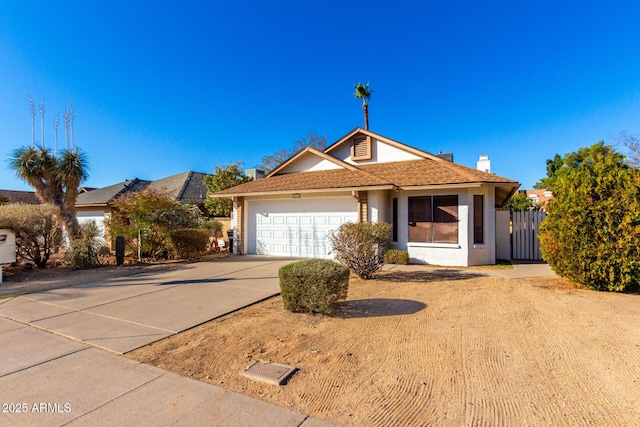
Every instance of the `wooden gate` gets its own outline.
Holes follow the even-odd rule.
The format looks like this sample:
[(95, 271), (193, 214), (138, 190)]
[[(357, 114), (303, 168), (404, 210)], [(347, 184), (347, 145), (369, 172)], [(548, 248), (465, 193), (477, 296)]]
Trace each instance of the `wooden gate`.
[(542, 260), (541, 256), (538, 235), (540, 225), (546, 216), (546, 212), (540, 211), (527, 211), (523, 212), (512, 212), (512, 259), (535, 260)]

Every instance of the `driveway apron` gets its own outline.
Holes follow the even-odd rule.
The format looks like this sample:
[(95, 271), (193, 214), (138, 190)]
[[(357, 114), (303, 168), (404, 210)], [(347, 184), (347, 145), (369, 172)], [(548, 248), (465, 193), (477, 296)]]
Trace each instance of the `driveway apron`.
[(3, 301), (0, 307), (1, 316), (64, 336), (85, 343), (121, 354), (190, 328), (270, 297), (279, 293), (278, 269), (293, 260), (250, 256), (243, 256), (190, 264), (164, 272), (142, 274), (26, 295)]

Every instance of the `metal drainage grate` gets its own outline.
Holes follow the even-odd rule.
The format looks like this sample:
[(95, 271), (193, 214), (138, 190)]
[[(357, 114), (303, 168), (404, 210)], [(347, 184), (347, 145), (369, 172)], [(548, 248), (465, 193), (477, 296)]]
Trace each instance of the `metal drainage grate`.
[(240, 374), (248, 378), (276, 385), (281, 385), (286, 382), (291, 375), (298, 369), (292, 366), (274, 363), (256, 361), (240, 372)]

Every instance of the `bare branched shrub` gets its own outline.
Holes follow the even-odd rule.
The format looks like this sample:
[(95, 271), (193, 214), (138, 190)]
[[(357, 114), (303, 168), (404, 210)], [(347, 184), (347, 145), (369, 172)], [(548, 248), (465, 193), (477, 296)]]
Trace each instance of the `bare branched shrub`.
[(31, 205), (19, 203), (0, 204), (0, 228), (10, 229), (16, 232), (17, 260), (33, 262), (39, 268), (45, 268), (51, 254), (57, 251), (62, 241), (62, 231), (57, 219), (59, 211), (56, 207), (47, 204), (39, 205)]
[(384, 254), (387, 250), (389, 246), (391, 238), (391, 224), (385, 223), (374, 223), (364, 222), (362, 223), (346, 223), (340, 226), (337, 232), (332, 232), (329, 237), (331, 244), (336, 255), (336, 259), (346, 265), (353, 272), (363, 279), (370, 279), (376, 271), (380, 270), (384, 263)]

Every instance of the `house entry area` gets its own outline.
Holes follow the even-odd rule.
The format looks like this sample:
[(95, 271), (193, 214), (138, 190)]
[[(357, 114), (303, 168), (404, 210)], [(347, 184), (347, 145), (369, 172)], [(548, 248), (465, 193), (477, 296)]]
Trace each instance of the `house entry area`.
[(357, 201), (351, 197), (321, 198), (307, 198), (302, 197), (283, 200), (265, 200), (248, 202), (247, 217), (249, 234), (247, 238), (247, 253), (254, 254), (307, 258), (326, 258), (330, 259), (334, 257), (328, 238), (330, 231), (335, 230), (342, 224), (348, 222), (357, 222)]

